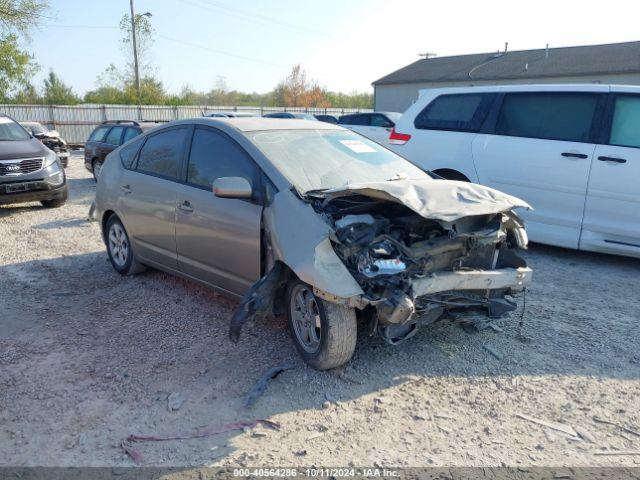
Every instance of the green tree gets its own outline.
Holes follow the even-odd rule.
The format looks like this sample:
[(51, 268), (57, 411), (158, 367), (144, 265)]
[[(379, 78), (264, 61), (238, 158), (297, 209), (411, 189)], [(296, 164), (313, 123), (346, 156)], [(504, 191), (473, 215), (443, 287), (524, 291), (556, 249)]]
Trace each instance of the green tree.
[(48, 2), (44, 0), (0, 0), (0, 98), (6, 101), (8, 96), (18, 88), (26, 86), (30, 77), (35, 73), (37, 67), (32, 57), (20, 44), (20, 39), (27, 39), (31, 29), (37, 26), (42, 15), (48, 8)]
[(74, 93), (72, 88), (64, 83), (55, 73), (52, 69), (44, 80), (43, 95), (44, 104), (61, 105), (76, 104), (80, 102), (80, 98)]

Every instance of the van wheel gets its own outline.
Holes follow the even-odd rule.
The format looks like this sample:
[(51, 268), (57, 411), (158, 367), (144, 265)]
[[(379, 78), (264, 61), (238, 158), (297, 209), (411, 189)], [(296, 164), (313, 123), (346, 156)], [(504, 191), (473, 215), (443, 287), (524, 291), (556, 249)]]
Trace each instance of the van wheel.
[(306, 363), (319, 370), (325, 370), (338, 367), (348, 362), (353, 355), (355, 348), (357, 336), (357, 327), (355, 309), (324, 301), (314, 295), (311, 287), (300, 280), (296, 279), (291, 281), (287, 287), (287, 315), (291, 336), (298, 351)]
[(94, 159), (92, 163), (92, 170), (94, 178), (94, 179), (97, 183), (99, 176), (99, 175), (103, 165), (103, 162), (98, 159)]
[(143, 272), (147, 268), (137, 261), (134, 255), (127, 232), (119, 219), (116, 215), (112, 215), (107, 221), (105, 238), (107, 243), (107, 250), (110, 262), (115, 270), (122, 275), (131, 275)]

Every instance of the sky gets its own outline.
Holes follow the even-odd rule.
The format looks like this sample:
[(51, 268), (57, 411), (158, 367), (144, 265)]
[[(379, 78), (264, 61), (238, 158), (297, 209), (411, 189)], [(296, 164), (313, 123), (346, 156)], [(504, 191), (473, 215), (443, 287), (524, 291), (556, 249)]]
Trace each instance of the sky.
[[(419, 59), (418, 54), (429, 52), (441, 56), (496, 51), (509, 41), (509, 50), (580, 45), (640, 40), (637, 22), (640, 6), (636, 1), (609, 0), (606, 4), (585, 0), (538, 0), (534, 2), (491, 0), (477, 1), (371, 0), (135, 0), (136, 13), (150, 12), (156, 38), (149, 54), (157, 75), (169, 92), (177, 92), (186, 85), (200, 92), (214, 88), (218, 76), (224, 77), (229, 88), (244, 91), (268, 92), (287, 75), (294, 64), (301, 64), (309, 76), (330, 90), (372, 92), (372, 81)], [(27, 45), (41, 68), (34, 80), (38, 86), (48, 70), (53, 69), (80, 94), (95, 88), (98, 75), (111, 63), (121, 67), (125, 60), (120, 45), (119, 21), (129, 10), (129, 0), (50, 0), (51, 8)]]

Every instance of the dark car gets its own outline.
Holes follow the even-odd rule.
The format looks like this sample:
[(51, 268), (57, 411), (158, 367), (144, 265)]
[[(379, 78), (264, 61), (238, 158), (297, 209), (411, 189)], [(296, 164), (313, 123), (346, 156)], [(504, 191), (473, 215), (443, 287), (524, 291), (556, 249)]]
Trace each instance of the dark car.
[(335, 116), (326, 114), (318, 114), (320, 115), (315, 115), (315, 118), (320, 121), (332, 124), (338, 124), (338, 120)]
[(268, 118), (293, 119), (300, 119), (316, 121), (317, 119), (312, 114), (301, 112), (274, 112), (268, 113), (263, 115), (263, 117)]
[(65, 140), (61, 136), (59, 132), (55, 130), (50, 130), (40, 123), (32, 121), (19, 123), (32, 135), (39, 140), (46, 146), (57, 154), (63, 168), (67, 167), (70, 154), (68, 146)]
[(8, 116), (0, 115), (0, 204), (8, 204), (38, 201), (44, 206), (50, 208), (59, 207), (67, 201), (68, 191), (65, 174), (58, 156), (30, 134), (20, 125)]
[(121, 120), (113, 120), (104, 122), (97, 127), (91, 134), (85, 145), (84, 153), (85, 161), (85, 166), (93, 175), (97, 181), (98, 176), (107, 155), (121, 145), (145, 131), (159, 125), (157, 122), (141, 122)]

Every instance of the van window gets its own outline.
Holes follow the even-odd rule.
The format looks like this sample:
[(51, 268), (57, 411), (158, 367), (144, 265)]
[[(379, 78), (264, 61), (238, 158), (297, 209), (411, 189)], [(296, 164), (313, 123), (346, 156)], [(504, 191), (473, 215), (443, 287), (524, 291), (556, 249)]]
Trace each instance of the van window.
[(509, 93), (505, 95), (503, 103), (497, 119), (495, 133), (499, 135), (578, 142), (589, 142), (592, 123), (598, 101), (598, 94), (584, 93), (558, 93), (535, 92), (531, 93)]
[(156, 134), (148, 138), (141, 150), (138, 159), (137, 170), (143, 172), (149, 173), (173, 179), (178, 179), (179, 167), (185, 141), (189, 130), (185, 128), (176, 128)]
[(495, 95), (486, 93), (473, 93), (469, 94), (449, 94), (438, 96), (417, 115), (414, 124), (417, 129), (452, 130), (457, 131), (476, 132), (480, 129)]
[(632, 95), (621, 95), (616, 98), (615, 103), (609, 144), (613, 145), (640, 148), (640, 96)]

